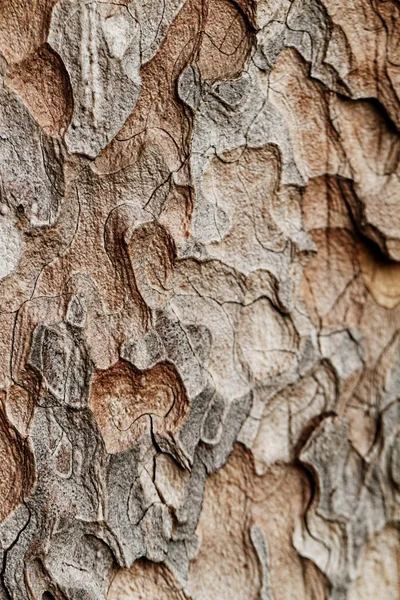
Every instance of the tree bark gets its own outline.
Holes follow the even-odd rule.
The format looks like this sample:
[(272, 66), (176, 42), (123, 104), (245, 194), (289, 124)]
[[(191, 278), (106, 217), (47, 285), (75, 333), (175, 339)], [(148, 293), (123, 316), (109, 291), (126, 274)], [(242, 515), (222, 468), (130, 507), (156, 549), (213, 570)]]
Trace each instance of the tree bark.
[(81, 0), (1, 0), (0, 13), (0, 598), (18, 600), (242, 600), (400, 600), (400, 358), (400, 5), (394, 0)]

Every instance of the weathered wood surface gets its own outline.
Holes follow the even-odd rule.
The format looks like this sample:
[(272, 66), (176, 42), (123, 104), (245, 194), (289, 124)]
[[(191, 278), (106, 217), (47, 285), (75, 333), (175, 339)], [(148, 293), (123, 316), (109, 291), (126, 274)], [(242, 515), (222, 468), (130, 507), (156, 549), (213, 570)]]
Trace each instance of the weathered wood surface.
[(18, 600), (233, 600), (398, 600), (400, 596), (400, 109), (400, 4), (393, 0), (4, 0), (0, 1), (0, 598)]

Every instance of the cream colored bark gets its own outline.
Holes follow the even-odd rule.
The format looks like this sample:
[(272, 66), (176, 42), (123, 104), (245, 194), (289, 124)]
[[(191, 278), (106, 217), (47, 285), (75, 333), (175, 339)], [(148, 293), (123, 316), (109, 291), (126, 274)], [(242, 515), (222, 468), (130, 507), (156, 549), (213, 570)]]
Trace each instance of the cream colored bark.
[(400, 600), (400, 6), (396, 0), (189, 0), (1, 0), (0, 9), (0, 599), (10, 600), (294, 600)]

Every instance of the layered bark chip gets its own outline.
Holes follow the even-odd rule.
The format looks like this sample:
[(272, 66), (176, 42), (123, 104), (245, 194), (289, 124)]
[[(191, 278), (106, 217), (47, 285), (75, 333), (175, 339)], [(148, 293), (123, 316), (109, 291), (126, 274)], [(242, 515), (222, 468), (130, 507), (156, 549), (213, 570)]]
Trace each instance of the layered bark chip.
[(0, 5), (0, 600), (363, 600), (400, 598), (400, 182), (400, 6), (394, 0), (79, 0), (1, 0)]

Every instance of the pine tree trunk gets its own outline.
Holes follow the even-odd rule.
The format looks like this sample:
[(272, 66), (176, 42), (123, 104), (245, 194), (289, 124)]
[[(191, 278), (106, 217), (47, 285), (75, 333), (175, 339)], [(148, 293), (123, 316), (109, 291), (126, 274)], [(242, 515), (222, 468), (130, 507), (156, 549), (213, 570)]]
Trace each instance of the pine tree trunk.
[(10, 600), (400, 600), (400, 4), (394, 0), (0, 0), (0, 599)]

